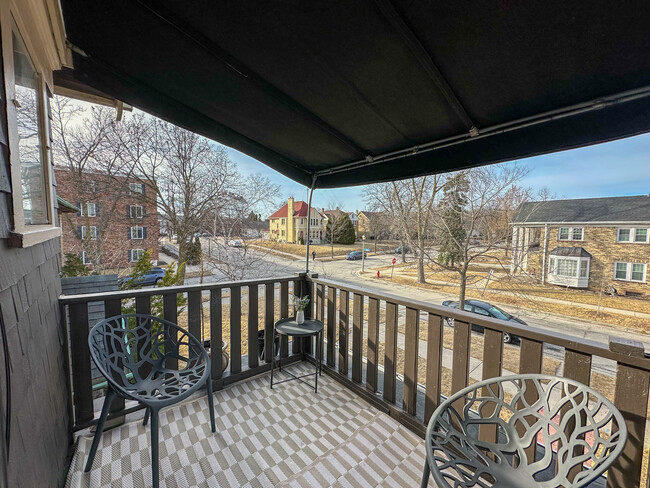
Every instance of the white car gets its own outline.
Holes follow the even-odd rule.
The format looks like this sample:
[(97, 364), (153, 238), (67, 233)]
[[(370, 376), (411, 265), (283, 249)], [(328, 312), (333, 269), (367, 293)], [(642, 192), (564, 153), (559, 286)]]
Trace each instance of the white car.
[(242, 242), (239, 240), (232, 240), (229, 242), (229, 246), (231, 247), (242, 248), (243, 246)]

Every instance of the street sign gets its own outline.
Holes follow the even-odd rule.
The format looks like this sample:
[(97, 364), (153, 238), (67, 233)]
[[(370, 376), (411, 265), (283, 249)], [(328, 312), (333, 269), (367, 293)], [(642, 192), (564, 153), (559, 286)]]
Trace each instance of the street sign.
[(393, 266), (396, 262), (396, 258), (393, 258), (392, 261)]

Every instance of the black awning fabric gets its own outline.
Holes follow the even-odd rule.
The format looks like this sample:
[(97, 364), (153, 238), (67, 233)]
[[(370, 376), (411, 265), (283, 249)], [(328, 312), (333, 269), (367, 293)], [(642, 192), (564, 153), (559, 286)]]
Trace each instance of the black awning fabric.
[(583, 146), (650, 131), (650, 2), (587, 2), (518, 2), (490, 0), (467, 2), (414, 2), (410, 0), (247, 1), (219, 2), (212, 0), (113, 0), (109, 2), (61, 0), (68, 40), (74, 47), (74, 78), (85, 85), (248, 154), (298, 182), (322, 188), (355, 185), (447, 171)]

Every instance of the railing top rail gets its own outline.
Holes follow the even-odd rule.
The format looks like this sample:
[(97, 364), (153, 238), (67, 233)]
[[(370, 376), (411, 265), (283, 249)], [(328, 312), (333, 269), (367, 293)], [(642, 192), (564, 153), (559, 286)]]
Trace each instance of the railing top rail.
[(556, 345), (574, 351), (616, 361), (623, 364), (650, 371), (650, 359), (642, 357), (633, 356), (620, 352), (610, 350), (605, 344), (587, 339), (563, 334), (492, 318), (484, 318), (476, 314), (422, 301), (410, 299), (388, 293), (380, 292), (334, 280), (308, 277), (311, 282), (344, 290), (380, 300), (386, 301), (443, 317), (452, 317), (457, 320), (501, 332), (507, 332), (523, 338)]
[(276, 283), (289, 282), (300, 279), (301, 275), (295, 275), (253, 280), (247, 280), (197, 284), (173, 286), (161, 288), (161, 287), (93, 293), (73, 295), (60, 295), (59, 300), (59, 304), (64, 305), (101, 301), (108, 299), (123, 299), (179, 293), (224, 289), (235, 287), (262, 285), (270, 283)]

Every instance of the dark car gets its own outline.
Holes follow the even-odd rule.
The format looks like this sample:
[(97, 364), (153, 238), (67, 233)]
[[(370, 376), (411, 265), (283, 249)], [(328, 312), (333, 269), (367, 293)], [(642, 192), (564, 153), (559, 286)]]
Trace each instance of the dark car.
[[(402, 246), (400, 246), (395, 249), (395, 254), (402, 254)], [(407, 245), (405, 245), (404, 248), (404, 253), (409, 253), (411, 252), (411, 248)]]
[[(500, 308), (484, 301), (476, 300), (466, 300), (464, 306), (464, 311), (475, 313), (484, 316), (508, 321), (512, 321), (523, 325), (527, 325), (524, 321), (512, 315)], [(518, 342), (520, 337), (503, 332), (503, 343)], [(458, 309), (459, 305), (459, 301), (446, 300), (441, 305)], [(484, 328), (476, 325), (472, 325), (472, 329), (483, 334)], [(446, 320), (449, 326), (453, 327), (454, 323), (454, 319), (449, 316)]]
[[(151, 285), (155, 285), (163, 278), (165, 274), (165, 270), (160, 267), (153, 267), (148, 273), (138, 278), (135, 282), (136, 285), (144, 286)], [(121, 285), (128, 282), (132, 280), (132, 277), (126, 277), (119, 281)]]
[[(347, 255), (345, 259), (348, 260), (358, 260), (362, 259), (362, 252), (360, 251), (352, 251)], [(364, 252), (365, 257), (367, 257), (367, 253)]]

